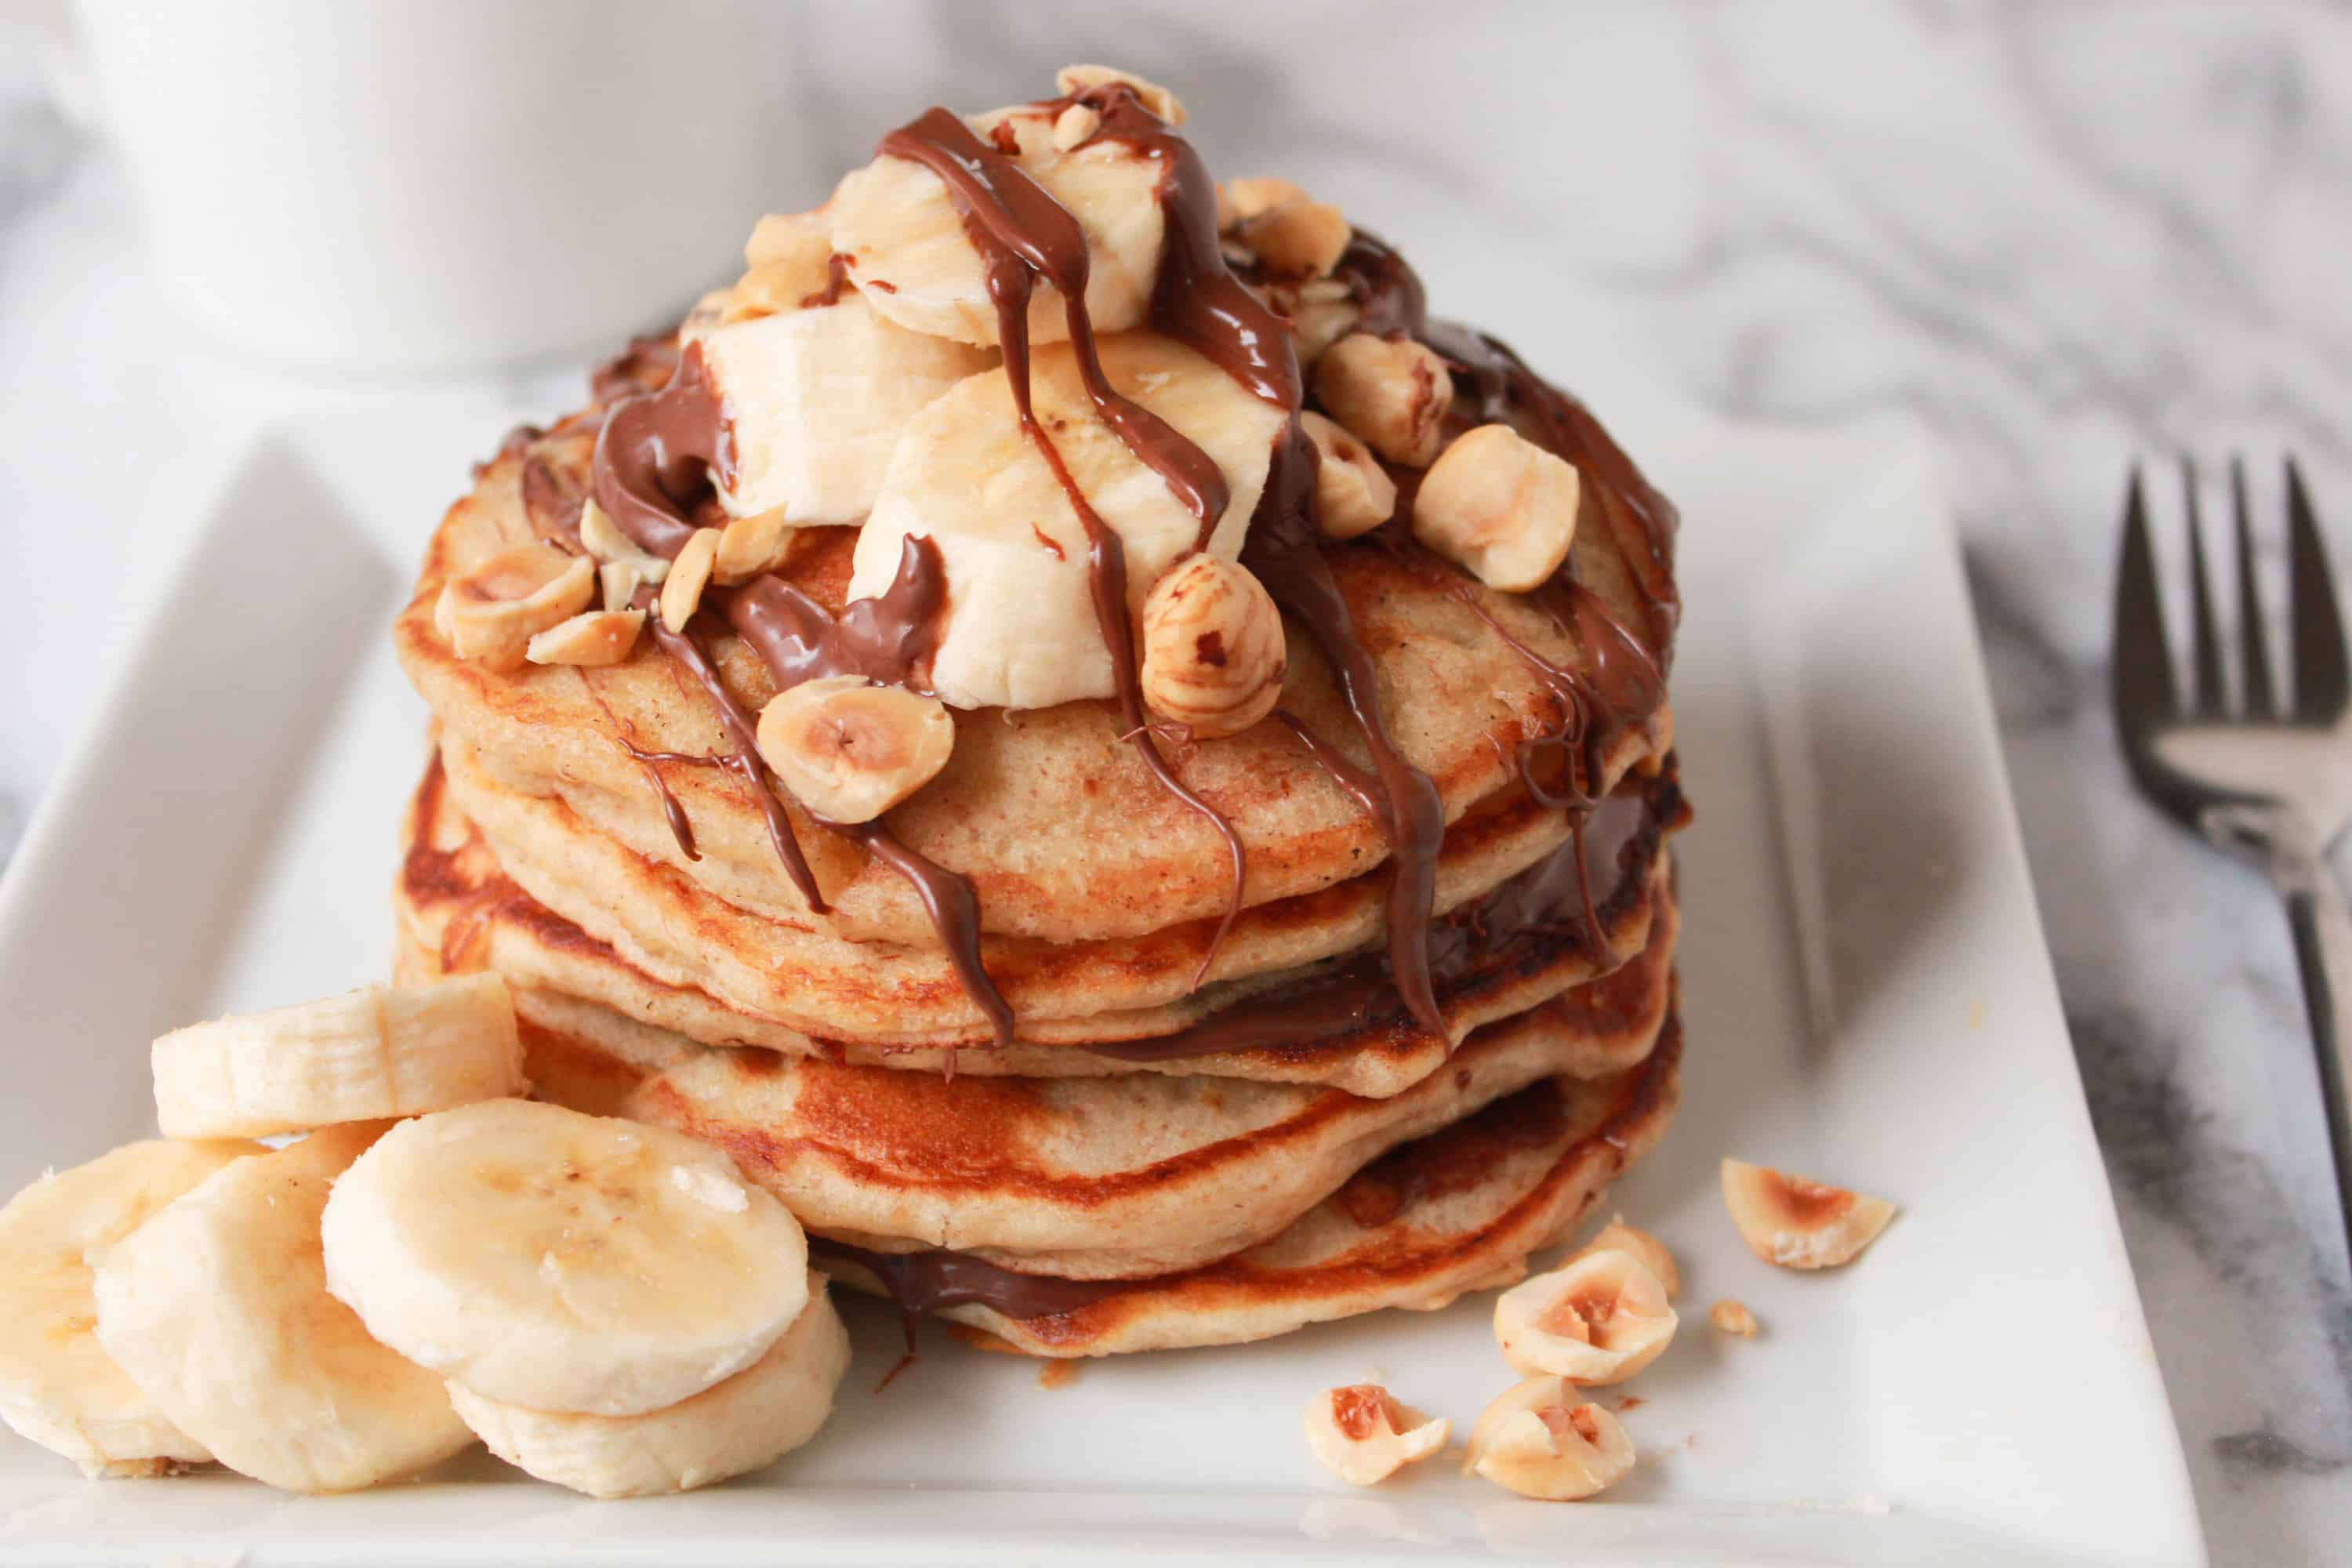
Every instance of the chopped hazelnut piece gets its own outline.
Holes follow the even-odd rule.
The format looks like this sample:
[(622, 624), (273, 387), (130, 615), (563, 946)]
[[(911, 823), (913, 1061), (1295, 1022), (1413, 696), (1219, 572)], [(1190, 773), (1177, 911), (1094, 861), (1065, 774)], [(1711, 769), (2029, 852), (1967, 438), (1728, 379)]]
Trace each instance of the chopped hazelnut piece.
[(663, 582), (670, 564), (667, 559), (643, 548), (627, 536), (592, 497), (584, 501), (577, 527), (582, 544), (592, 557), (602, 563), (625, 563), (635, 568), (642, 584), (657, 585)]
[(955, 736), (954, 722), (940, 701), (898, 686), (876, 686), (854, 675), (812, 679), (770, 700), (760, 717), (756, 742), (761, 757), (795, 797), (818, 816), (836, 823), (869, 822), (914, 794), (940, 772), (951, 756)]
[(1073, 104), (1056, 117), (1053, 129), (1053, 144), (1059, 151), (1069, 152), (1086, 142), (1100, 126), (1101, 115), (1091, 105)]
[(1268, 279), (1289, 279), (1326, 277), (1333, 270), (1352, 239), (1352, 229), (1339, 207), (1326, 203), (1301, 200), (1281, 205), (1241, 222), (1238, 239), (1253, 252)]
[(1324, 534), (1339, 540), (1356, 537), (1380, 525), (1392, 516), (1398, 497), (1395, 484), (1368, 447), (1334, 421), (1309, 410), (1300, 415), (1302, 426), (1318, 449), (1318, 521)]
[(1738, 1300), (1727, 1298), (1715, 1302), (1709, 1309), (1709, 1321), (1716, 1329), (1725, 1333), (1742, 1338), (1754, 1338), (1759, 1331), (1759, 1324), (1752, 1310)]
[(1625, 1224), (1622, 1215), (1615, 1215), (1583, 1248), (1580, 1249), (1570, 1261), (1608, 1249), (1628, 1253), (1650, 1269), (1658, 1279), (1669, 1301), (1680, 1297), (1679, 1273), (1675, 1258), (1666, 1247), (1654, 1236)]
[(695, 531), (672, 561), (659, 593), (659, 611), (664, 626), (673, 633), (682, 631), (698, 607), (701, 596), (711, 576), (721, 531), (705, 527)]
[(1594, 1495), (1622, 1478), (1635, 1464), (1634, 1449), (1613, 1414), (1583, 1399), (1574, 1385), (1560, 1376), (1538, 1376), (1523, 1382), (1493, 1401), (1479, 1416), (1470, 1434), (1465, 1468), (1524, 1496), (1549, 1500), (1576, 1500)]
[(1656, 1276), (1630, 1254), (1612, 1250), (1582, 1255), (1556, 1270), (1529, 1279), (1497, 1298), (1493, 1322), (1505, 1361), (1521, 1373), (1550, 1373), (1587, 1384), (1610, 1384), (1628, 1379), (1655, 1360), (1672, 1341), (1678, 1321)]
[(794, 531), (782, 507), (730, 521), (720, 531), (713, 562), (712, 578), (722, 584), (737, 584), (780, 567), (790, 554)]
[(1506, 424), (1479, 426), (1455, 439), (1431, 467), (1414, 500), (1413, 533), (1431, 549), (1463, 566), (1491, 587), (1508, 592), (1528, 592), (1550, 577), (1566, 559), (1573, 540), (1580, 496), (1580, 479), (1573, 466), (1525, 438)]
[(635, 596), (643, 581), (639, 568), (631, 562), (616, 561), (604, 563), (598, 568), (603, 609), (616, 613), (632, 608)]
[(1307, 192), (1293, 182), (1271, 176), (1249, 176), (1228, 181), (1220, 186), (1221, 214), (1230, 216), (1221, 219), (1221, 227), (1243, 222), (1284, 205), (1307, 200)]
[(1401, 1404), (1383, 1387), (1373, 1383), (1327, 1389), (1312, 1397), (1304, 1411), (1303, 1425), (1309, 1447), (1318, 1459), (1340, 1479), (1359, 1487), (1377, 1484), (1402, 1468), (1444, 1449), (1450, 1434), (1450, 1423)]
[(500, 552), (448, 584), (436, 604), (436, 620), (459, 658), (507, 671), (524, 664), (530, 638), (584, 609), (596, 593), (594, 564), (586, 557), (568, 554), (549, 544), (538, 542)]
[(829, 220), (822, 211), (798, 214), (772, 214), (761, 216), (743, 249), (747, 269), (756, 269), (772, 264), (815, 259), (822, 264), (830, 255)]
[(1314, 393), (1330, 416), (1392, 462), (1413, 467), (1427, 466), (1438, 454), (1442, 425), (1453, 399), (1453, 384), (1446, 362), (1423, 344), (1357, 332), (1341, 339), (1322, 353), (1314, 370)]
[(1761, 1259), (1784, 1267), (1803, 1269), (1841, 1266), (1853, 1259), (1877, 1237), (1895, 1213), (1894, 1205), (1878, 1198), (1727, 1158), (1721, 1166), (1721, 1186), (1725, 1203), (1744, 1240)]
[(642, 627), (645, 613), (635, 610), (583, 612), (530, 637), (525, 652), (530, 662), (548, 665), (604, 666), (619, 663), (632, 651)]
[(1198, 553), (1176, 564), (1153, 584), (1142, 607), (1139, 681), (1143, 697), (1152, 710), (1207, 739), (1234, 734), (1261, 721), (1277, 702), (1286, 668), (1286, 646), (1279, 611), (1259, 581), (1244, 567), (1215, 557)]

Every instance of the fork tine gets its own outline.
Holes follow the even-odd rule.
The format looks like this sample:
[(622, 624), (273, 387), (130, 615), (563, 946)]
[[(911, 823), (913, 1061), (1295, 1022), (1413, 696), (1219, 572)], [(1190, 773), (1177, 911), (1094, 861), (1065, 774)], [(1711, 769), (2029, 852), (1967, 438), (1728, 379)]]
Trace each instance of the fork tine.
[(2180, 460), (2191, 590), (2194, 686), (2193, 712), (2201, 717), (2221, 717), (2225, 707), (2221, 658), (2205, 559), (2196, 472), (2193, 458), (2184, 453)]
[(2296, 718), (2305, 722), (2332, 723), (2352, 700), (2352, 673), (2347, 668), (2343, 628), (2323, 539), (2298, 466), (2291, 456), (2285, 461), (2289, 516), (2292, 575), (2291, 584)]
[(2137, 754), (2151, 731), (2151, 726), (2175, 715), (2176, 700), (2139, 469), (2135, 463), (2128, 486), (2114, 607), (2115, 631), (2110, 675), (2111, 691), (2120, 730), (2128, 748)]
[(2246, 477), (2242, 457), (2232, 455), (2230, 470), (2233, 509), (2244, 709), (2248, 719), (2259, 721), (2275, 718), (2277, 708), (2265, 637), (2265, 623), (2257, 580)]

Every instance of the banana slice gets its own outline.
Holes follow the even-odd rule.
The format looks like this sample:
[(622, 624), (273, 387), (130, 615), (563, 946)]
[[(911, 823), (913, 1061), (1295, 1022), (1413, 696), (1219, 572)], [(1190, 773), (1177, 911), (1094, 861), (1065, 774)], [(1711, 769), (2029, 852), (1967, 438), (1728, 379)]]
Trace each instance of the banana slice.
[(524, 1091), (521, 1044), (504, 980), (485, 972), (414, 987), (368, 986), (343, 995), (181, 1028), (154, 1041), (152, 1061), (160, 1126), (172, 1138), (256, 1137), (355, 1121), (403, 1117)]
[[(1047, 462), (1018, 424), (1007, 377), (993, 372), (968, 379), (910, 420), (857, 543), (850, 595), (879, 595), (893, 580), (907, 537), (928, 536), (938, 547), (948, 581), (950, 611), (930, 673), (930, 688), (950, 706), (1033, 708), (1114, 694), (1111, 662), (1093, 612), (1085, 529)], [(1229, 489), (1229, 502), (1208, 543), (1209, 553), (1234, 560), (1263, 488), (1285, 416), (1183, 345), (1149, 331), (1103, 339), (1099, 353), (1108, 382), (1202, 448), (1216, 464)], [(1087, 399), (1072, 350), (1066, 343), (1038, 350), (1031, 371), (1034, 409), (1081, 493), (1124, 545), (1130, 612), (1138, 612), (1157, 576), (1194, 547), (1201, 526), (1160, 474), (1138, 459)]]
[(372, 1339), (355, 1316), (327, 1293), (318, 1228), (331, 1184), (383, 1131), (379, 1123), (330, 1128), (280, 1151), (232, 1161), (119, 1243), (92, 1257), (100, 1344), (167, 1417), (232, 1468), (281, 1489), (310, 1493), (349, 1490), (424, 1469), (467, 1447), (472, 1436), (451, 1408), (441, 1381)]
[(633, 1416), (685, 1401), (758, 1361), (807, 1304), (805, 1240), (796, 1221), (766, 1191), (745, 1184), (725, 1153), (679, 1133), (509, 1099), (424, 1117), (394, 1129), (339, 1182), (321, 1226), (330, 1287), (385, 1343), (489, 1399), (538, 1411)]
[(847, 292), (835, 305), (786, 310), (718, 327), (700, 336), (705, 363), (732, 437), (733, 466), (719, 485), (719, 500), (730, 514), (744, 518), (780, 509), (793, 526), (853, 522), (870, 510), (901, 430), (929, 402), (992, 362), (987, 352), (906, 329), (876, 313), (866, 297)]
[[(832, 249), (849, 258), (849, 275), (878, 312), (913, 331), (983, 346), (999, 343), (998, 320), (982, 262), (942, 179), (919, 163), (885, 154), (845, 178), (829, 205)], [(1013, 161), (1077, 219), (1090, 254), (1086, 304), (1097, 333), (1122, 332), (1144, 321), (1157, 276), (1165, 234), (1165, 217), (1157, 195), (1165, 169), (1125, 142), (1104, 140), (1066, 151), (1055, 145), (1052, 113), (1039, 105), (1023, 105), (996, 110), (967, 120), (984, 142), (1001, 135), (1018, 144)], [(1067, 341), (1066, 304), (1057, 289), (1040, 280), (1028, 309), (1032, 344)]]
[(23, 1436), (71, 1459), (89, 1476), (147, 1476), (211, 1460), (211, 1453), (167, 1419), (97, 1342), (91, 1275), (84, 1253), (111, 1247), (229, 1162), (267, 1152), (260, 1144), (235, 1142), (184, 1142), (152, 1141), (128, 1144), (81, 1166), (45, 1176), (0, 1209), (0, 1418)]
[(1721, 1163), (1720, 1183), (1724, 1201), (1741, 1236), (1759, 1258), (1786, 1268), (1810, 1269), (1843, 1266), (1854, 1258), (1876, 1238), (1896, 1210), (1885, 1200), (1727, 1157)]
[(835, 1388), (850, 1363), (850, 1342), (826, 1291), (824, 1275), (809, 1274), (809, 1302), (782, 1337), (753, 1364), (677, 1405), (631, 1416), (547, 1414), (491, 1401), (453, 1382), (448, 1393), (458, 1414), (498, 1457), (539, 1479), (604, 1500), (689, 1490), (764, 1468), (812, 1438), (831, 1413)]

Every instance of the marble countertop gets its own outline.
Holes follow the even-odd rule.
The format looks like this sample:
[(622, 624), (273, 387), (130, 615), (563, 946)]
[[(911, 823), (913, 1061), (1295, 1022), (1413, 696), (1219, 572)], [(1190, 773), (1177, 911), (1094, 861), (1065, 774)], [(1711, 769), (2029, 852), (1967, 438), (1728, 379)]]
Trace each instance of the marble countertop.
[[(1443, 304), (1540, 298), (1558, 320), (1544, 363), (1575, 386), (1661, 381), (1731, 415), (1811, 422), (1905, 408), (1942, 442), (2032, 867), (2081, 1065), (2217, 1563), (2317, 1563), (2352, 1539), (2352, 1300), (2285, 923), (2263, 883), (2158, 819), (2127, 787), (2104, 700), (2107, 601), (2121, 479), (2134, 456), (2250, 454), (2267, 496), (2282, 449), (2298, 453), (2341, 544), (2352, 518), (2352, 15), (2327, 4), (2176, 5), (1353, 4), (1030, 6), (1005, 19), (943, 2), (866, 27), (837, 18), (808, 45), (834, 164), (857, 162), (895, 108), (926, 95), (971, 105), (1022, 98), (1066, 58), (1110, 58), (1180, 87), (1219, 168), (1286, 172), (1410, 247)], [(189, 338), (154, 300), (121, 170), (47, 93), (21, 7), (0, 9), (0, 550), (20, 655), (0, 662), (0, 852), (14, 838), (85, 709), (156, 542), (132, 521), (171, 482), (160, 467), (204, 411), (279, 406), (349, 390), (246, 365)], [(557, 407), (578, 372), (560, 365), (490, 384), (520, 417)]]

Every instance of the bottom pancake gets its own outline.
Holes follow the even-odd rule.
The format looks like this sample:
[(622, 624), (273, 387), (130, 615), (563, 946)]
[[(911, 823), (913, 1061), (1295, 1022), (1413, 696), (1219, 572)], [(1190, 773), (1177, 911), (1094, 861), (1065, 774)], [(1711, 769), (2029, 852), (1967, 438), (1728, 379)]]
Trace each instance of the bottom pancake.
[(935, 1252), (888, 1257), (812, 1239), (812, 1260), (844, 1283), (973, 1327), (1027, 1354), (1069, 1357), (1248, 1342), (1379, 1309), (1439, 1310), (1466, 1292), (1511, 1283), (1526, 1275), (1529, 1256), (1559, 1241), (1600, 1201), (1612, 1182), (1662, 1137), (1676, 1103), (1683, 1037), (1671, 1012), (1654, 1049), (1636, 1067), (1603, 1080), (1547, 1079), (1373, 1163), (1278, 1237), (1226, 1260), (1144, 1281), (1086, 1282), (1013, 1274), (959, 1253)]

